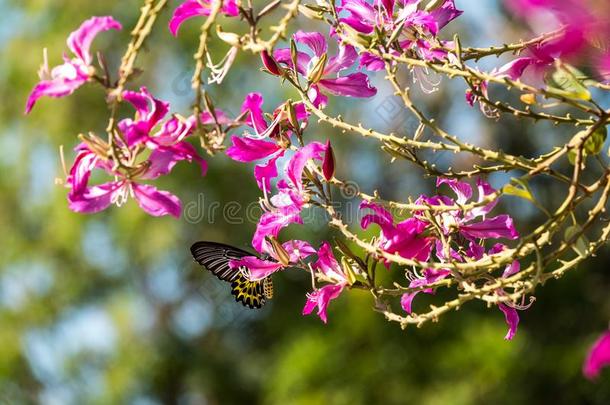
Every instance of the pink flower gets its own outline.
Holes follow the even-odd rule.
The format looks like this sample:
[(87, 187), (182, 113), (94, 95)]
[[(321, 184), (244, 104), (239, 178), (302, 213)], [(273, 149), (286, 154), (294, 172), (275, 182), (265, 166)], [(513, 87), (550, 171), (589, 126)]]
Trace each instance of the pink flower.
[[(212, 1), (208, 0), (187, 0), (176, 9), (169, 23), (169, 29), (173, 36), (177, 36), (180, 27), (185, 20), (199, 16), (209, 16), (213, 5)], [(222, 0), (223, 4), (221, 10), (222, 13), (228, 16), (235, 16), (239, 15), (239, 9), (235, 0)]]
[[(179, 199), (169, 192), (159, 190), (152, 186), (136, 182), (134, 178), (128, 177), (123, 173), (113, 169), (110, 163), (103, 160), (86, 146), (81, 146), (74, 165), (71, 170), (67, 182), (71, 190), (68, 196), (69, 206), (72, 211), (83, 213), (93, 213), (101, 211), (113, 204), (122, 205), (130, 195), (135, 198), (137, 202), (144, 211), (153, 216), (161, 216), (169, 214), (179, 219), (181, 212), (181, 205)], [(90, 187), (88, 183), (91, 172), (94, 168), (101, 168), (111, 175), (115, 176), (115, 180)], [(160, 176), (160, 171), (153, 169), (158, 164), (155, 157), (151, 156), (148, 161), (148, 165), (151, 169), (143, 170), (139, 178), (149, 180)]]
[[(469, 241), (477, 239), (495, 239), (500, 238), (515, 239), (519, 236), (515, 228), (511, 217), (503, 214), (487, 219), (487, 215), (495, 206), (498, 200), (494, 200), (486, 205), (463, 212), (459, 210), (453, 211), (445, 211), (435, 214), (443, 232), (448, 235), (456, 231)], [(423, 196), (417, 202), (424, 202), (431, 205), (445, 205), (464, 204), (470, 201), (473, 194), (471, 186), (467, 183), (452, 179), (438, 178), (437, 187), (445, 183), (456, 193), (457, 201), (444, 196), (439, 196), (430, 198)], [(489, 184), (479, 179), (477, 183), (479, 203), (495, 191)]]
[[(268, 159), (267, 162), (256, 166), (254, 171), (257, 184), (262, 190), (269, 191), (271, 187), (270, 183), (278, 174), (276, 164), (278, 159), (284, 155), (284, 148), (275, 141), (283, 141), (278, 137), (281, 133), (288, 138), (295, 129), (288, 118), (287, 105), (283, 104), (277, 107), (273, 112), (274, 120), (269, 124), (263, 112), (262, 107), (264, 101), (261, 93), (249, 93), (246, 97), (242, 106), (242, 113), (247, 113), (245, 123), (254, 130), (255, 134), (247, 134), (243, 137), (231, 136), (232, 146), (227, 149), (226, 154), (234, 160), (242, 162), (252, 162), (258, 160)], [(302, 103), (297, 103), (293, 105), (297, 121), (302, 129), (306, 126), (309, 115)], [(263, 140), (268, 138), (273, 140)]]
[[(298, 31), (294, 36), (295, 43), (304, 44), (313, 54), (297, 51), (297, 71), (312, 81), (308, 94), (309, 98), (316, 107), (324, 107), (328, 101), (327, 95), (322, 94), (322, 90), (335, 95), (353, 97), (373, 97), (378, 90), (370, 85), (367, 75), (361, 72), (353, 73), (340, 77), (340, 71), (347, 69), (356, 63), (358, 56), (353, 46), (339, 44), (339, 54), (329, 58), (325, 64), (320, 74), (316, 74), (318, 62), (327, 52), (327, 43), (325, 37), (319, 33)], [(274, 51), (274, 57), (277, 62), (291, 67), (292, 63), (290, 49), (285, 48)]]
[(532, 74), (525, 80), (539, 86), (543, 81), (544, 73), (553, 66), (555, 60), (560, 59), (565, 62), (569, 59), (581, 63), (584, 58), (590, 56), (597, 62), (608, 52), (598, 46), (599, 38), (607, 38), (610, 34), (610, 23), (606, 17), (607, 8), (604, 2), (573, 0), (506, 0), (507, 5), (516, 13), (530, 22), (534, 30), (538, 30), (540, 17), (544, 17), (547, 22), (545, 29), (549, 31), (554, 29), (563, 28), (562, 32), (557, 36), (530, 48), (529, 56), (519, 58), (500, 69), (500, 75), (504, 69), (510, 79), (522, 78), (526, 71), (533, 70)]
[[(420, 0), (413, 0), (396, 2), (392, 0), (375, 0), (371, 3), (364, 0), (342, 0), (341, 6), (336, 9), (340, 12), (346, 11), (350, 16), (340, 18), (340, 21), (350, 26), (357, 31), (366, 34), (372, 34), (376, 27), (390, 33), (402, 23), (405, 31), (411, 30), (415, 32), (419, 29), (434, 35), (448, 23), (463, 13), (456, 8), (453, 0), (447, 0), (441, 5), (430, 11), (421, 10), (419, 6)], [(395, 11), (395, 3), (399, 4)]]
[(240, 259), (231, 260), (228, 265), (232, 268), (245, 268), (247, 273), (248, 278), (252, 281), (258, 281), (263, 279), (278, 271), (291, 266), (315, 253), (315, 249), (307, 242), (299, 240), (294, 240), (282, 243), (282, 249), (289, 255), (288, 263), (282, 263), (274, 249), (266, 243), (265, 248), (265, 254), (275, 260), (261, 259), (255, 256), (247, 256)]
[(303, 315), (310, 315), (317, 306), (318, 309), (317, 314), (324, 323), (327, 323), (327, 308), (330, 301), (337, 298), (348, 284), (348, 278), (343, 272), (339, 264), (332, 253), (332, 249), (328, 243), (324, 242), (321, 246), (318, 252), (318, 260), (312, 266), (313, 269), (323, 274), (326, 279), (333, 283), (324, 286), (307, 295), (307, 300), (302, 312)]
[[(134, 197), (143, 210), (153, 216), (172, 215), (179, 218), (181, 211), (179, 198), (165, 191), (161, 191), (150, 185), (140, 182), (153, 180), (170, 173), (177, 162), (185, 160), (199, 162), (203, 176), (208, 166), (192, 145), (184, 140), (192, 131), (194, 123), (192, 119), (185, 119), (175, 116), (160, 124), (169, 110), (169, 104), (155, 98), (143, 87), (140, 92), (124, 92), (124, 99), (133, 105), (136, 110), (135, 119), (125, 119), (119, 122), (118, 127), (120, 135), (115, 141), (115, 149), (112, 159), (108, 158), (111, 146), (93, 136), (77, 148), (78, 154), (67, 180), (70, 191), (68, 195), (69, 206), (73, 211), (85, 213), (95, 213), (105, 209), (112, 204), (122, 205), (130, 196)], [(99, 185), (89, 186), (89, 180), (93, 169), (100, 169), (115, 179)]]
[(586, 359), (583, 365), (583, 373), (586, 378), (593, 380), (598, 377), (602, 369), (610, 365), (610, 330), (601, 335), (598, 339), (592, 346), (589, 351)]
[[(350, 14), (346, 17), (341, 17), (340, 21), (348, 25), (357, 31), (367, 35), (372, 34), (377, 29), (390, 35), (401, 24), (403, 28), (397, 39), (402, 49), (413, 49), (418, 55), (427, 60), (443, 59), (447, 56), (447, 52), (434, 46), (427, 36), (436, 36), (440, 30), (451, 21), (461, 15), (463, 11), (457, 10), (453, 0), (446, 0), (430, 11), (422, 10), (420, 6), (421, 0), (398, 1), (390, 0), (375, 0), (371, 3), (364, 0), (342, 0), (342, 4), (337, 8), (339, 12)], [(384, 70), (385, 65), (384, 60), (371, 54), (364, 53), (361, 57), (360, 66), (372, 71)], [(426, 75), (420, 68), (414, 71), (421, 76)], [(449, 42), (444, 44), (450, 46)]]
[[(450, 270), (442, 269), (437, 270), (433, 269), (426, 269), (424, 272), (424, 278), (416, 278), (411, 281), (409, 285), (410, 288), (422, 287), (443, 279), (450, 275)], [(431, 287), (423, 290), (403, 294), (400, 301), (402, 309), (409, 314), (412, 313), (412, 302), (416, 295), (422, 292), (429, 294), (434, 294), (434, 291)]]
[(70, 34), (67, 41), (68, 48), (73, 52), (74, 58), (70, 59), (64, 55), (64, 63), (49, 70), (46, 54), (44, 63), (39, 72), (40, 81), (33, 89), (27, 101), (25, 112), (30, 112), (39, 98), (45, 96), (57, 98), (66, 96), (71, 94), (90, 79), (94, 73), (90, 51), (90, 45), (98, 33), (112, 29), (119, 30), (123, 27), (109, 15), (105, 17), (93, 17), (83, 22), (79, 28)]
[[(360, 209), (370, 209), (374, 213), (365, 215), (361, 218), (361, 226), (364, 230), (372, 223), (377, 224), (381, 229), (381, 234), (378, 240), (379, 247), (386, 252), (392, 254), (397, 254), (408, 259), (415, 259), (423, 261), (428, 260), (432, 249), (432, 239), (422, 235), (428, 225), (428, 222), (415, 218), (409, 218), (395, 225), (394, 220), (390, 212), (380, 205), (365, 201), (360, 204)], [(390, 263), (384, 260), (387, 267)]]

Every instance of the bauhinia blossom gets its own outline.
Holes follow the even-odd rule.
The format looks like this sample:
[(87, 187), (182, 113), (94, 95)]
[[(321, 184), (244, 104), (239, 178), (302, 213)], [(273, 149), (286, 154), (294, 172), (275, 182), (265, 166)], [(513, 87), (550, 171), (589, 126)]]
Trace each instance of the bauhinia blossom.
[(299, 240), (293, 240), (283, 243), (281, 246), (282, 253), (288, 254), (286, 258), (282, 258), (280, 253), (271, 244), (266, 243), (263, 248), (266, 257), (262, 259), (256, 256), (247, 256), (240, 259), (233, 259), (228, 263), (231, 268), (243, 269), (247, 277), (252, 281), (258, 281), (267, 277), (276, 272), (296, 264), (300, 261), (308, 257), (316, 251), (308, 242)]
[(610, 365), (610, 331), (605, 331), (591, 347), (585, 360), (583, 366), (583, 373), (586, 378), (593, 380), (597, 378), (600, 374), (602, 369)]
[[(415, 259), (423, 261), (428, 260), (431, 252), (433, 239), (425, 236), (424, 233), (428, 225), (425, 221), (415, 218), (409, 218), (395, 224), (392, 214), (381, 205), (365, 201), (361, 203), (360, 210), (370, 210), (373, 212), (363, 216), (361, 220), (361, 226), (364, 230), (372, 224), (376, 224), (380, 227), (381, 231), (377, 244), (384, 251), (390, 254), (396, 254), (408, 259)], [(384, 259), (384, 262), (388, 267), (390, 262)]]
[[(463, 13), (456, 8), (453, 0), (445, 0), (429, 11), (421, 7), (420, 0), (399, 1), (389, 0), (375, 0), (371, 2), (364, 0), (342, 0), (341, 4), (337, 9), (343, 17), (338, 20), (360, 33), (368, 35), (381, 31), (389, 35), (397, 29), (402, 30), (397, 38), (401, 48), (405, 50), (410, 49), (423, 58), (428, 60), (441, 59), (447, 57), (447, 52), (440, 48), (439, 45), (450, 45), (435, 38), (443, 27)], [(372, 71), (383, 70), (385, 66), (384, 60), (370, 53), (362, 53), (360, 66)], [(420, 80), (423, 80), (419, 71), (417, 71)]]
[[(328, 97), (322, 93), (323, 91), (335, 95), (353, 97), (373, 97), (377, 92), (376, 88), (370, 85), (367, 74), (359, 72), (344, 75), (340, 72), (351, 67), (358, 61), (358, 54), (352, 46), (340, 44), (338, 54), (328, 59), (327, 55), (328, 47), (326, 39), (322, 34), (315, 32), (308, 32), (298, 31), (293, 37), (296, 43), (305, 45), (311, 53), (297, 51), (297, 71), (307, 79), (309, 84), (308, 95), (311, 102), (317, 107), (324, 107), (328, 102)], [(288, 47), (274, 51), (274, 57), (277, 62), (292, 67), (291, 51)]]
[[(169, 23), (169, 29), (173, 36), (177, 36), (179, 29), (184, 21), (191, 18), (201, 16), (209, 16), (212, 9), (214, 0), (187, 0), (177, 7)], [(239, 15), (239, 9), (235, 0), (222, 0), (223, 2), (220, 11), (227, 16), (235, 16)]]
[(121, 24), (108, 15), (104, 17), (93, 17), (83, 22), (79, 28), (68, 36), (67, 44), (74, 57), (70, 59), (64, 55), (64, 63), (49, 70), (46, 52), (43, 65), (39, 71), (40, 82), (34, 87), (27, 101), (25, 112), (29, 113), (36, 103), (38, 99), (44, 96), (58, 98), (69, 95), (88, 81), (96, 73), (92, 63), (92, 56), (90, 52), (91, 43), (100, 32), (113, 29), (118, 30), (122, 28)]
[[(168, 112), (170, 106), (154, 97), (143, 87), (140, 92), (125, 91), (123, 98), (134, 106), (137, 112), (135, 119), (124, 119), (118, 125), (118, 129), (121, 133), (120, 139), (116, 141), (115, 151), (98, 137), (90, 136), (77, 148), (78, 154), (67, 180), (67, 184), (70, 189), (68, 196), (69, 206), (74, 212), (91, 213), (102, 211), (112, 204), (122, 205), (130, 196), (134, 197), (143, 210), (153, 216), (171, 215), (178, 218), (181, 213), (181, 205), (179, 199), (169, 192), (159, 190), (149, 184), (144, 183), (158, 178), (169, 173), (177, 162), (184, 160), (198, 162), (204, 175), (207, 168), (206, 162), (202, 159), (192, 145), (183, 139), (192, 132), (193, 121), (174, 116), (161, 125), (157, 131), (153, 132)], [(114, 179), (98, 185), (88, 185), (93, 169), (100, 169)], [(142, 160), (141, 155), (146, 153), (147, 157)]]
[(272, 181), (278, 174), (276, 165), (278, 159), (283, 156), (292, 132), (297, 129), (292, 125), (297, 124), (302, 131), (307, 123), (308, 114), (301, 102), (293, 105), (296, 122), (291, 124), (288, 109), (288, 103), (281, 104), (273, 113), (273, 120), (270, 124), (265, 117), (262, 107), (264, 101), (261, 93), (250, 93), (246, 97), (242, 106), (242, 114), (246, 114), (244, 123), (254, 130), (254, 134), (245, 133), (243, 137), (233, 135), (231, 138), (232, 146), (227, 149), (226, 154), (234, 160), (242, 162), (250, 162), (268, 159), (265, 163), (257, 165), (254, 170), (255, 178), (259, 187), (266, 192), (270, 191)]
[(252, 241), (252, 246), (258, 251), (263, 253), (269, 250), (268, 244), (266, 240), (269, 237), (277, 237), (281, 229), (293, 223), (302, 223), (301, 212), (309, 198), (308, 192), (304, 187), (302, 179), (306, 164), (310, 159), (322, 160), (324, 152), (326, 152), (326, 146), (318, 142), (312, 142), (297, 151), (291, 158), (286, 166), (285, 177), (277, 183), (278, 193), (269, 198), (270, 205), (260, 219)]
[(320, 277), (329, 283), (307, 295), (307, 300), (302, 312), (303, 315), (311, 314), (313, 310), (317, 307), (317, 314), (324, 323), (327, 323), (327, 309), (330, 301), (337, 298), (349, 284), (349, 280), (332, 253), (332, 249), (328, 242), (324, 242), (318, 251), (318, 260), (312, 265), (312, 269), (318, 273)]

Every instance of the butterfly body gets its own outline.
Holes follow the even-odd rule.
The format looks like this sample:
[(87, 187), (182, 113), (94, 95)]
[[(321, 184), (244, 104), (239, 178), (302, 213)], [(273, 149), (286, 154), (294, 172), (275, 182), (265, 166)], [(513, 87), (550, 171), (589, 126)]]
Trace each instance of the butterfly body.
[(250, 308), (260, 308), (265, 304), (267, 299), (273, 298), (273, 283), (270, 277), (257, 281), (250, 281), (245, 275), (248, 269), (244, 268), (231, 268), (229, 264), (230, 261), (254, 255), (246, 251), (229, 245), (216, 242), (204, 241), (194, 243), (191, 247), (191, 252), (195, 260), (217, 277), (222, 280), (231, 283), (231, 292), (237, 302)]

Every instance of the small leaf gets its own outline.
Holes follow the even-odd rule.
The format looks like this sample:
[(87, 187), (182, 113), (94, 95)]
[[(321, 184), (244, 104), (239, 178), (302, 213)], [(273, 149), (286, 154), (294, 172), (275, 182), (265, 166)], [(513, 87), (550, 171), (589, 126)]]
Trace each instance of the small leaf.
[(584, 150), (588, 155), (596, 155), (600, 153), (607, 137), (607, 131), (605, 127), (601, 127), (603, 128), (599, 128), (585, 141)]
[(549, 86), (547, 90), (552, 93), (565, 97), (586, 100), (591, 100), (591, 94), (581, 82), (587, 78), (584, 74), (576, 69), (566, 64), (562, 64), (557, 66), (555, 71), (551, 74)]
[(534, 202), (534, 198), (529, 187), (525, 181), (518, 179), (513, 178), (510, 182), (516, 184), (509, 184), (505, 185), (502, 189), (503, 194), (512, 195)]
[[(579, 256), (584, 257), (587, 255), (588, 249), (588, 245), (589, 243), (585, 236), (581, 236), (573, 243), (572, 248)], [(581, 227), (577, 225), (572, 225), (566, 229), (564, 235), (566, 242), (570, 240), (582, 231)]]

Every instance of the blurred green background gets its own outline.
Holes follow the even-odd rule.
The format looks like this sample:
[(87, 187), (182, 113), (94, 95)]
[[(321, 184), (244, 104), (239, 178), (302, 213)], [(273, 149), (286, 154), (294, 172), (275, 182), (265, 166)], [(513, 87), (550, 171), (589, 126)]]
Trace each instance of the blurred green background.
[[(158, 186), (178, 194), (186, 209), (181, 220), (148, 217), (132, 202), (89, 217), (68, 211), (65, 188), (54, 181), (63, 177), (58, 148), (63, 144), (70, 165), (78, 132), (103, 132), (108, 115), (101, 88), (91, 85), (62, 100), (42, 99), (28, 118), (23, 116), (25, 100), (36, 80), (43, 48), (48, 48), (51, 65), (59, 64), (68, 34), (91, 15), (114, 15), (125, 27), (121, 33), (101, 34), (92, 49), (104, 51), (110, 65), (116, 67), (138, 13), (138, 0), (0, 0), (0, 151), (0, 404), (221, 404), (244, 403), (283, 404), (429, 404), (610, 403), (610, 372), (605, 372), (596, 384), (583, 379), (580, 369), (587, 348), (610, 321), (610, 262), (607, 250), (558, 281), (552, 281), (536, 292), (536, 303), (523, 313), (519, 330), (512, 343), (502, 340), (507, 328), (500, 312), (475, 302), (433, 323), (403, 331), (372, 311), (372, 299), (361, 291), (348, 292), (330, 305), (328, 326), (315, 317), (300, 316), (310, 283), (307, 275), (288, 270), (275, 277), (276, 297), (260, 311), (250, 311), (234, 303), (227, 287), (192, 263), (188, 247), (199, 238), (248, 246), (255, 222), (244, 218), (247, 206), (259, 196), (249, 165), (237, 164), (221, 154), (209, 160), (209, 174), (202, 179), (195, 165), (179, 164), (172, 175), (159, 181)], [(444, 79), (442, 91), (427, 97), (427, 108), (444, 126), (473, 142), (526, 154), (551, 145), (571, 130), (509, 119), (498, 122), (487, 119), (463, 101), (464, 84)], [(353, 178), (365, 192), (379, 189), (383, 195), (401, 200), (431, 190), (434, 182), (402, 162), (389, 166), (389, 157), (379, 151), (375, 142), (313, 126), (309, 133), (323, 139), (330, 137), (335, 145), (339, 176)], [(165, 11), (137, 64), (147, 69), (130, 87), (145, 85), (158, 97), (172, 102), (172, 111), (186, 115), (193, 99), (189, 89), (193, 52), (197, 45), (197, 23), (187, 23), (176, 40), (166, 30), (170, 10)], [(456, 0), (465, 14), (445, 30), (461, 32), (464, 45), (486, 45), (520, 39), (523, 27), (511, 21), (496, 1)], [(222, 87), (210, 90), (218, 106), (235, 115), (247, 91), (263, 91), (268, 111), (292, 93), (258, 70), (259, 60), (241, 55)], [(330, 110), (384, 130), (412, 132), (417, 123), (396, 111), (399, 105), (381, 74), (373, 79), (380, 93), (371, 100), (331, 99)], [(282, 235), (304, 238), (316, 244), (329, 237), (322, 218), (314, 212), (308, 218), (308, 226), (287, 229)], [(508, 200), (503, 207), (515, 215), (520, 231), (530, 230), (537, 213), (520, 201)], [(543, 201), (553, 199), (554, 188), (543, 185), (536, 189)], [(435, 301), (430, 297), (417, 297), (415, 310)], [(439, 155), (438, 165), (453, 163), (454, 155)], [(359, 201), (346, 200), (345, 212), (353, 212)], [(498, 186), (507, 180), (506, 174), (489, 179)], [(171, 0), (171, 10), (180, 3)]]

